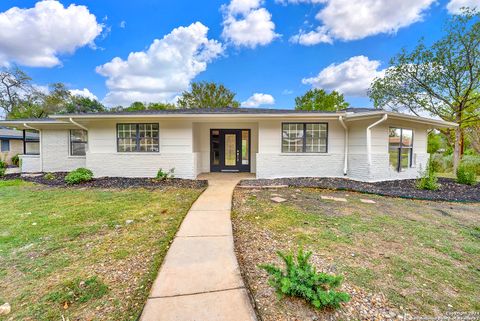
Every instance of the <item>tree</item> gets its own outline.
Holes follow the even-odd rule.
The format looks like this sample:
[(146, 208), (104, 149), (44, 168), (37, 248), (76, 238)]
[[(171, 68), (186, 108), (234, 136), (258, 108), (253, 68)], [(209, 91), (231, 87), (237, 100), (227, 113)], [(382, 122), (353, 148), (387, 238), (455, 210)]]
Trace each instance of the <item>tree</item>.
[(373, 101), (376, 108), (388, 108), (394, 110), (405, 108), (418, 115), (422, 112), (427, 112), (446, 121), (452, 121), (460, 125), (455, 129), (454, 156), (454, 169), (456, 170), (463, 153), (464, 129), (474, 123), (480, 121), (480, 112), (478, 106), (480, 95), (474, 94), (480, 90), (480, 30), (479, 13), (466, 10), (462, 15), (455, 15), (448, 21), (445, 36), (428, 47), (421, 40), (412, 52), (408, 52), (404, 49), (395, 57), (391, 60), (390, 67), (386, 71), (384, 77), (375, 79), (369, 91), (369, 96)]
[(97, 100), (82, 96), (77, 95), (70, 98), (71, 102), (67, 104), (64, 113), (87, 113), (104, 112), (107, 110), (104, 105)]
[(295, 98), (295, 110), (306, 110), (337, 111), (342, 110), (348, 108), (349, 104), (344, 101), (344, 96), (336, 91), (333, 91), (328, 95), (325, 90), (321, 89), (310, 89), (303, 95)]
[(146, 104), (145, 104), (141, 102), (138, 101), (134, 102), (128, 107), (121, 109), (124, 111), (142, 111), (147, 110)]
[(169, 103), (149, 103), (147, 107), (149, 111), (150, 110), (167, 110), (174, 109), (177, 107), (173, 104)]
[(5, 68), (1, 70), (0, 75), (0, 107), (4, 112), (7, 116), (19, 105), (22, 100), (22, 97), (34, 91), (34, 89), (31, 83), (31, 78), (27, 74), (17, 67), (16, 66), (9, 69)]
[(191, 85), (191, 90), (183, 92), (177, 103), (182, 108), (213, 108), (232, 107), (236, 108), (239, 107), (240, 103), (234, 99), (236, 94), (225, 87), (221, 84), (217, 84), (212, 82), (193, 82)]

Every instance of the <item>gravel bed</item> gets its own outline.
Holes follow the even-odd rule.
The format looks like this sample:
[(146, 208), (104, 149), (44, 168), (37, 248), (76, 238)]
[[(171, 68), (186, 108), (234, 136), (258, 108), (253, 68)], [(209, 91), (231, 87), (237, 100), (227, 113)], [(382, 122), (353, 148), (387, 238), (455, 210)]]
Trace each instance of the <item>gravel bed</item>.
[(40, 174), (39, 176), (31, 175), (9, 174), (0, 179), (1, 180), (21, 179), (27, 181), (54, 187), (84, 187), (107, 188), (117, 188), (122, 189), (135, 187), (154, 188), (176, 187), (181, 188), (204, 188), (208, 186), (208, 180), (194, 180), (174, 178), (163, 180), (159, 180), (152, 178), (134, 178), (112, 177), (108, 177), (96, 178), (91, 181), (82, 183), (75, 185), (68, 185), (64, 179), (68, 172), (57, 172), (53, 174), (55, 178), (53, 179), (45, 179), (45, 173)]
[(474, 186), (470, 186), (456, 183), (455, 180), (447, 178), (439, 178), (440, 189), (436, 191), (420, 190), (416, 188), (416, 179), (387, 181), (370, 183), (340, 178), (281, 178), (279, 179), (268, 179), (244, 180), (240, 182), (240, 186), (246, 187), (247, 186), (257, 187), (264, 186), (280, 186), (320, 188), (326, 189), (354, 191), (358, 192), (374, 194), (385, 196), (408, 198), (426, 200), (449, 201), (472, 202), (480, 202), (480, 183)]

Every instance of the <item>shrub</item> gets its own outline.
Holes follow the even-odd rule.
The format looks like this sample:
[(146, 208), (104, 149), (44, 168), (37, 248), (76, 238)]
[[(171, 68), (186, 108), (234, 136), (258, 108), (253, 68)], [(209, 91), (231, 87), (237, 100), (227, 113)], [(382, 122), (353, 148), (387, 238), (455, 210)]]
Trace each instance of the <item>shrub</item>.
[(435, 169), (432, 163), (432, 158), (430, 158), (429, 162), (425, 171), (424, 172), (420, 172), (421, 176), (417, 181), (416, 185), (418, 189), (425, 190), (431, 190), (433, 191), (438, 190), (439, 186), (438, 183), (438, 179), (436, 175)]
[(84, 168), (79, 168), (73, 171), (72, 171), (65, 177), (65, 181), (69, 184), (77, 184), (82, 182), (86, 182), (92, 180), (93, 176), (93, 174), (91, 170)]
[(0, 177), (4, 177), (5, 176), (6, 168), (2, 167), (0, 167)]
[(20, 161), (19, 154), (16, 155), (11, 158), (12, 164), (18, 167), (20, 165)]
[(457, 182), (461, 184), (471, 185), (475, 185), (476, 183), (476, 174), (475, 169), (473, 166), (462, 163), (457, 169), (456, 175), (457, 177)]
[(282, 297), (286, 295), (303, 298), (318, 309), (327, 308), (338, 308), (342, 302), (347, 302), (351, 299), (348, 294), (344, 292), (337, 292), (335, 289), (341, 285), (342, 277), (323, 273), (318, 273), (315, 268), (308, 261), (312, 253), (304, 251), (300, 249), (295, 259), (292, 253), (286, 254), (279, 252), (277, 253), (283, 260), (285, 264), (285, 271), (274, 265), (267, 264), (258, 266), (270, 275), (269, 282), (276, 290), (278, 295)]
[(42, 177), (45, 179), (49, 180), (53, 180), (57, 177), (52, 173), (47, 173)]
[(3, 169), (7, 168), (7, 163), (4, 161), (0, 160), (0, 168), (5, 168)]
[(163, 171), (163, 170), (161, 167), (157, 173), (157, 174), (156, 178), (160, 180), (165, 180), (169, 178), (174, 178), (174, 168), (171, 169), (167, 172)]
[(462, 157), (462, 161), (461, 163), (468, 166), (469, 167), (477, 174), (475, 175), (480, 175), (480, 155), (476, 154), (478, 155), (465, 155)]

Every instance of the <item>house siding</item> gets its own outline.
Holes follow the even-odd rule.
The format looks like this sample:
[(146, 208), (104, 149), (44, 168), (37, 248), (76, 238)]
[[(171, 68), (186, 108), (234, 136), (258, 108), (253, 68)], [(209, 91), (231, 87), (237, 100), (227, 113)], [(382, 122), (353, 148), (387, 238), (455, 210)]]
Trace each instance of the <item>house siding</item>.
[(0, 153), (0, 160), (4, 161), (9, 165), (13, 164), (12, 163), (12, 157), (19, 154), (23, 154), (23, 141), (21, 140), (16, 140), (10, 139), (9, 142), (9, 151), (1, 152)]
[(41, 132), (41, 158), (42, 170), (45, 172), (53, 172), (70, 171), (80, 167), (86, 167), (86, 157), (71, 157), (69, 154), (69, 129), (56, 130), (44, 129)]

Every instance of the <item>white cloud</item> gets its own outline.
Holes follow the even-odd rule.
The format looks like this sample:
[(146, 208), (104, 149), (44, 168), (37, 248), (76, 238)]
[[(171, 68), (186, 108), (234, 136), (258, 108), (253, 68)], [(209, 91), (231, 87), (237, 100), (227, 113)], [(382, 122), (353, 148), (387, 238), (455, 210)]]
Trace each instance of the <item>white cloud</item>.
[(26, 9), (14, 7), (0, 14), (0, 65), (7, 65), (12, 62), (28, 66), (39, 67), (52, 67), (61, 63), (58, 55), (63, 54), (73, 54), (76, 49), (88, 45), (94, 46), (94, 40), (102, 31), (103, 25), (98, 23), (95, 16), (91, 14), (86, 6), (72, 4), (66, 8), (59, 1), (49, 0), (36, 2), (35, 7)]
[(450, 0), (450, 1), (447, 5), (447, 9), (450, 14), (459, 14), (463, 11), (461, 9), (465, 7), (465, 8), (476, 9), (480, 9), (480, 0)]
[(365, 56), (355, 56), (339, 64), (332, 64), (320, 71), (320, 73), (315, 77), (302, 79), (302, 83), (306, 84), (310, 84), (315, 88), (320, 88), (328, 90), (336, 90), (348, 96), (366, 96), (368, 90), (372, 81), (377, 77), (383, 77), (385, 70), (379, 70), (380, 65), (380, 61), (372, 60)]
[(119, 25), (119, 27), (123, 29), (126, 28), (126, 21), (122, 20)]
[(208, 63), (222, 54), (224, 48), (218, 41), (207, 38), (208, 28), (200, 22), (196, 22), (187, 27), (178, 27), (161, 39), (155, 39), (146, 51), (131, 52), (126, 60), (116, 57), (109, 62), (96, 68), (97, 72), (107, 78), (106, 84), (109, 90), (103, 102), (108, 105), (127, 105), (134, 101), (150, 102), (163, 101), (170, 101), (178, 94), (184, 90), (188, 89), (191, 80), (195, 78), (198, 74), (206, 70)]
[[(395, 33), (401, 28), (408, 26), (423, 19), (423, 14), (437, 0), (358, 0), (354, 1), (348, 0), (325, 0), (325, 6), (316, 14), (316, 19), (320, 21), (321, 25), (313, 30), (309, 31), (300, 30), (298, 34), (290, 38), (291, 42), (296, 42), (305, 45), (312, 45), (320, 43), (330, 43), (336, 39), (346, 41), (355, 40), (378, 34), (387, 33)], [(293, 3), (308, 2), (295, 0), (289, 2)]]
[(275, 25), (271, 19), (271, 15), (269, 11), (261, 6), (263, 2), (260, 0), (232, 0), (229, 5), (223, 5), (222, 10), (224, 16), (222, 38), (238, 47), (242, 46), (254, 48), (260, 45), (266, 45), (270, 43), (279, 36), (275, 31)]
[(87, 88), (80, 89), (73, 89), (68, 91), (74, 96), (80, 96), (88, 98), (94, 100), (98, 100), (97, 96), (95, 96), (88, 88)]
[(245, 101), (241, 103), (242, 108), (243, 107), (258, 107), (262, 105), (272, 105), (276, 102), (273, 96), (268, 94), (259, 93), (255, 93)]

